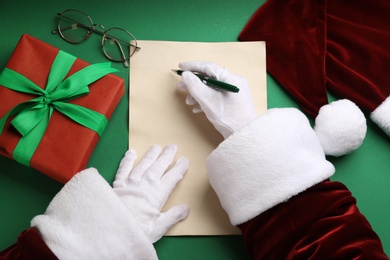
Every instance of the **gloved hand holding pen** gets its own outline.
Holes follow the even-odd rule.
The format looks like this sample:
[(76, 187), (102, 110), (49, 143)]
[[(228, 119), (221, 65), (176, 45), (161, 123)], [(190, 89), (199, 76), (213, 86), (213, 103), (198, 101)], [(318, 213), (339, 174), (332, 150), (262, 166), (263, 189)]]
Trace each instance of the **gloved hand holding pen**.
[(223, 135), (225, 139), (231, 135), (235, 131), (239, 129), (256, 118), (257, 114), (253, 101), (250, 89), (248, 85), (247, 80), (239, 76), (230, 73), (224, 68), (212, 63), (200, 62), (184, 62), (179, 64), (180, 69), (187, 71), (198, 72), (227, 83), (237, 86), (241, 90), (237, 93), (233, 93), (224, 91), (218, 91), (212, 88), (205, 86), (203, 82), (191, 72), (184, 72), (180, 87), (189, 90), (189, 95), (186, 101), (187, 105), (196, 105), (193, 109), (194, 113), (203, 111), (209, 120), (219, 132)]

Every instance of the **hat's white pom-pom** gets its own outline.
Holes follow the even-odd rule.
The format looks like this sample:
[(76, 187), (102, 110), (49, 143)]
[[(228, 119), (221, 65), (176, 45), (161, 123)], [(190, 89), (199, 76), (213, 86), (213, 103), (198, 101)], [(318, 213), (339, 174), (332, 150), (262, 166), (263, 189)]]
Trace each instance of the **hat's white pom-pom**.
[(315, 120), (315, 125), (314, 129), (324, 150), (325, 154), (335, 156), (340, 156), (351, 152), (357, 149), (362, 143), (365, 137), (367, 129), (366, 120), (364, 115), (360, 109), (356, 105), (356, 104), (347, 99), (343, 99), (331, 103), (322, 107), (320, 110), (318, 115)]

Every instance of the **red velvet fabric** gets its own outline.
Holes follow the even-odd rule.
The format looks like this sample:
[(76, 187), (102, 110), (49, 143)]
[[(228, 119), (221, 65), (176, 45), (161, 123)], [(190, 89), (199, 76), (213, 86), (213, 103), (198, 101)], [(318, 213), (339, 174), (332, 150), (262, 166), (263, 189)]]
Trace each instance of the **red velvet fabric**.
[(371, 112), (390, 95), (390, 74), (387, 70), (390, 66), (390, 0), (357, 0), (353, 1), (345, 0), (269, 0), (255, 12), (239, 36), (239, 40), (246, 41), (265, 40), (267, 48), (267, 70), (298, 102), (305, 112), (314, 117), (318, 114), (319, 108), (327, 103), (327, 89), (339, 98), (348, 98), (364, 109)]
[(11, 246), (0, 253), (0, 260), (9, 260), (13, 259), (22, 260), (34, 260), (43, 259), (45, 260), (58, 259), (51, 251), (47, 246), (38, 231), (34, 228), (30, 228), (20, 234), (17, 243)]
[(366, 219), (358, 210), (355, 199), (344, 185), (338, 182), (324, 181), (283, 203), (278, 205), (253, 219), (239, 226), (242, 231), (245, 244), (253, 259), (388, 259), (385, 254), (380, 240)]

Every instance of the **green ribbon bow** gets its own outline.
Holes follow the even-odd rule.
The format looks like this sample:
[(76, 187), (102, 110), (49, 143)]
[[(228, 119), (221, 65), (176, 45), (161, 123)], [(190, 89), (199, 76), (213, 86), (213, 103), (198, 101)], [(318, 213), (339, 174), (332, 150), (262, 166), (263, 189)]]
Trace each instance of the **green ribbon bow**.
[(52, 65), (48, 78), (46, 88), (42, 89), (30, 80), (17, 72), (7, 68), (6, 67), (0, 75), (0, 85), (15, 91), (37, 95), (38, 97), (17, 105), (7, 113), (4, 117), (0, 119), (0, 135), (9, 116), (16, 115), (11, 123), (22, 136), (13, 152), (13, 159), (29, 167), (30, 161), (46, 130), (54, 109), (80, 124), (96, 132), (101, 136), (108, 122), (107, 118), (102, 114), (87, 108), (66, 102), (89, 93), (88, 85), (102, 77), (117, 70), (111, 67), (110, 62), (90, 65), (65, 78), (76, 59), (77, 58), (63, 51), (59, 51)]

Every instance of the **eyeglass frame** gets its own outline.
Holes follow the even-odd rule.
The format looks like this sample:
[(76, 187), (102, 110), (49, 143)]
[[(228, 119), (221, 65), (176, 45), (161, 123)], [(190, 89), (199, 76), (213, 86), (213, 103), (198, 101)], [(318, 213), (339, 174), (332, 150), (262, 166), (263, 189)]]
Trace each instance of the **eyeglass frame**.
[[(93, 23), (92, 18), (84, 12), (74, 9), (68, 9), (60, 13), (56, 13), (59, 17), (57, 25), (57, 29), (52, 31), (53, 34), (59, 34), (63, 40), (67, 42), (72, 44), (76, 44), (80, 43), (89, 39), (94, 32), (99, 34), (103, 36), (102, 39), (102, 46), (101, 46), (105, 56), (110, 60), (116, 62), (123, 62), (125, 67), (130, 67), (128, 62), (131, 56), (137, 51), (141, 49), (137, 44), (137, 40), (136, 40), (135, 36), (128, 31), (122, 28), (117, 27), (113, 27), (106, 29), (103, 25), (99, 24)], [(60, 26), (60, 22), (62, 17), (74, 22), (78, 25), (88, 30), (86, 34), (82, 40), (75, 42), (68, 39), (64, 36), (62, 32), (63, 30)], [(107, 37), (116, 41), (117, 42), (121, 42), (129, 45), (134, 48), (133, 52), (129, 54), (127, 58), (123, 51), (122, 46), (118, 43), (119, 48), (121, 53), (122, 59), (118, 60), (113, 58), (109, 56), (104, 47), (104, 42)], [(123, 31), (130, 35), (133, 39), (134, 45), (130, 42), (126, 42), (110, 35), (108, 33), (111, 29), (115, 29)], [(78, 12), (84, 15), (90, 20), (91, 26), (86, 25), (82, 23), (64, 15), (64, 13), (70, 11)], [(94, 28), (99, 27), (104, 30), (104, 33)]]

